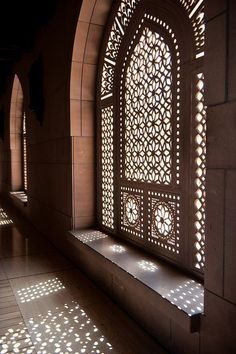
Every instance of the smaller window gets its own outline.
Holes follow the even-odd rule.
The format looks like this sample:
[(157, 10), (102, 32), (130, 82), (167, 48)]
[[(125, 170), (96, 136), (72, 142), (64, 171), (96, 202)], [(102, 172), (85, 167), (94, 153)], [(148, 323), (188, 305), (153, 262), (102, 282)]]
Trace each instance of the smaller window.
[(22, 159), (23, 167), (22, 165), (23, 177), (23, 189), (26, 193), (27, 191), (27, 140), (26, 123), (26, 116), (25, 112), (23, 112), (23, 116), (22, 133)]

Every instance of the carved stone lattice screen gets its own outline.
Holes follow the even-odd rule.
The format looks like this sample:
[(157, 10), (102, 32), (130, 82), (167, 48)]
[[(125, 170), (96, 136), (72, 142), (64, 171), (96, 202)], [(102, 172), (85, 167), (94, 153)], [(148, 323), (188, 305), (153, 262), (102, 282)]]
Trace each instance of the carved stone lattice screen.
[[(137, 244), (188, 269), (202, 273), (204, 268), (205, 218), (206, 136), (206, 111), (204, 103), (204, 76), (202, 72), (204, 52), (204, 0), (173, 0), (173, 9), (163, 2), (159, 9), (158, 1), (147, 3), (143, 0), (123, 0), (117, 2), (113, 10), (104, 48), (99, 72), (100, 88), (98, 94), (100, 145), (98, 162), (99, 218), (100, 227), (112, 233), (117, 233)], [(187, 26), (182, 33), (183, 24)], [(186, 35), (185, 42), (181, 38)], [(193, 87), (191, 91), (191, 76)]]
[(27, 140), (26, 123), (26, 115), (24, 111), (23, 115), (23, 119), (22, 136), (22, 144), (23, 150), (22, 148), (23, 154), (23, 185), (24, 191), (27, 191)]
[(179, 254), (180, 240), (180, 196), (178, 195), (159, 193), (161, 192), (149, 192), (148, 203), (148, 241), (173, 253)]
[(143, 225), (143, 211), (144, 207), (143, 198), (143, 192), (141, 189), (137, 189), (125, 187), (121, 187), (121, 230), (130, 234), (136, 237), (143, 239), (144, 238)]
[(113, 154), (114, 145), (113, 138), (113, 106), (102, 109), (102, 127), (101, 131), (102, 137), (102, 152), (101, 156), (102, 160), (102, 202), (103, 206), (102, 211), (102, 221), (103, 225), (109, 228), (114, 229), (114, 178), (113, 165), (114, 161)]
[(196, 103), (195, 126), (195, 177), (194, 210), (195, 220), (194, 224), (195, 234), (195, 268), (201, 269), (204, 267), (205, 257), (204, 247), (205, 243), (205, 205), (206, 191), (205, 187), (206, 177), (206, 108), (204, 104), (204, 77), (203, 73), (198, 73), (196, 76)]
[(164, 39), (157, 32), (152, 32), (149, 28), (145, 27), (139, 40), (133, 51), (127, 71), (125, 73), (125, 119), (124, 123), (125, 135), (124, 162), (125, 178), (130, 181), (138, 181), (170, 185), (172, 178), (172, 161), (171, 157), (172, 145), (172, 126), (171, 122), (172, 110), (172, 92), (171, 88), (172, 80), (172, 63), (170, 50)]

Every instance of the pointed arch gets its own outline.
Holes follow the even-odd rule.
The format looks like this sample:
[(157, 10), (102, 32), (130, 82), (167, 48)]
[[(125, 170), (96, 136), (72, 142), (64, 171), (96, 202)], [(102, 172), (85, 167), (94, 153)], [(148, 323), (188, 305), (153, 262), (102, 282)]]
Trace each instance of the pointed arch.
[(20, 82), (19, 77), (15, 74), (13, 82), (11, 98), (10, 111), (10, 144), (11, 166), (11, 191), (24, 191), (27, 184), (26, 179), (27, 179), (26, 174), (27, 169), (26, 158), (26, 129), (24, 107), (24, 97), (21, 83)]
[(95, 213), (95, 200), (94, 196), (95, 186), (94, 152), (95, 148), (94, 128), (96, 119), (95, 96), (95, 91), (99, 53), (103, 37), (104, 30), (113, 1), (111, 0), (84, 0), (82, 3), (79, 17), (75, 34), (72, 58), (70, 85), (70, 133), (72, 137), (72, 192), (73, 198), (72, 202), (73, 214), (73, 227), (78, 228), (91, 227), (94, 223), (96, 218)]

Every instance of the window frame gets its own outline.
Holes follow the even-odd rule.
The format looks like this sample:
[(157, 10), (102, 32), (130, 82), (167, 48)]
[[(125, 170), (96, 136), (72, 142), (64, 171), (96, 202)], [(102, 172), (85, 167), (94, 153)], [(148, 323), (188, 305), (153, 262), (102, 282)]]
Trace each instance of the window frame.
[[(185, 84), (184, 92), (190, 92), (188, 106), (182, 114), (185, 118), (183, 135), (183, 139), (185, 158), (188, 162), (188, 168), (184, 168), (184, 174), (189, 193), (185, 193), (183, 202), (191, 211), (189, 214), (188, 221), (184, 223), (184, 229), (185, 237), (181, 252), (181, 257), (175, 259), (175, 257), (170, 258), (165, 252), (155, 251), (149, 244), (145, 244), (144, 250), (148, 251), (156, 256), (167, 260), (181, 268), (202, 278), (202, 274), (193, 266), (194, 260), (194, 243), (192, 237), (193, 233), (193, 199), (194, 201), (193, 184), (194, 165), (193, 158), (193, 144), (190, 143), (190, 139), (193, 139), (194, 108), (193, 83), (193, 76), (195, 72), (203, 71), (203, 58), (196, 59), (195, 55), (194, 34), (192, 25), (187, 13), (180, 3), (182, 1), (165, 1), (165, 5), (160, 1), (145, 1), (145, 3), (141, 0), (137, 6), (125, 33), (129, 33), (129, 35), (123, 38), (118, 52), (117, 61), (115, 68), (114, 82), (119, 82), (120, 76), (120, 70), (118, 62), (119, 58), (125, 55), (126, 49), (130, 44), (131, 36), (137, 29), (137, 25), (143, 17), (144, 13), (144, 6), (149, 9), (150, 13), (154, 16), (163, 20), (170, 26), (178, 40), (180, 51), (185, 54), (181, 57), (183, 62), (182, 68)], [(117, 1), (113, 7), (104, 39), (101, 52), (98, 76), (97, 109), (97, 144), (99, 147), (97, 169), (97, 189), (98, 193), (97, 204), (97, 223), (100, 229), (104, 231), (117, 236), (127, 241), (127, 236), (123, 235), (119, 227), (120, 212), (119, 189), (119, 177), (113, 180), (118, 192), (114, 192), (114, 210), (119, 211), (114, 214), (114, 224), (116, 227), (112, 230), (104, 226), (101, 221), (101, 216), (102, 204), (100, 192), (102, 180), (100, 172), (102, 168), (101, 157), (101, 111), (103, 107), (108, 107), (113, 104), (116, 108), (113, 111), (113, 119), (119, 116), (119, 93), (114, 85), (113, 91), (115, 98), (109, 98), (102, 102), (100, 89), (102, 82), (102, 73), (105, 54), (110, 33), (113, 24), (121, 1)], [(118, 152), (119, 139), (115, 139), (114, 144), (115, 148), (114, 157), (114, 173), (120, 170), (116, 163), (119, 159)], [(128, 241), (140, 247), (140, 243), (132, 238), (128, 238)], [(119, 118), (114, 124), (114, 131), (119, 131)], [(180, 21), (175, 21), (177, 16)], [(186, 136), (189, 141), (186, 144)], [(182, 93), (182, 100), (185, 100)], [(184, 107), (183, 101), (181, 106)]]
[(26, 120), (26, 114), (24, 108), (22, 111), (22, 124), (21, 143), (21, 148), (22, 164), (22, 168), (21, 166), (22, 172), (22, 190), (25, 192), (23, 193), (27, 193), (27, 152), (27, 139)]

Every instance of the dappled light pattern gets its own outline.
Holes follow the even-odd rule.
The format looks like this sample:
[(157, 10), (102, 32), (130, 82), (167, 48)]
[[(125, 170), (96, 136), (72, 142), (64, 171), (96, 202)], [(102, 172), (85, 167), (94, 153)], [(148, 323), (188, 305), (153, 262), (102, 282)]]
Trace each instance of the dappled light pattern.
[(140, 260), (142, 261), (138, 262), (138, 264), (139, 268), (140, 268), (145, 271), (154, 272), (157, 270), (158, 270), (158, 268), (156, 264), (150, 261)]
[(29, 329), (38, 354), (58, 353), (62, 354), (67, 353), (79, 354), (84, 353), (92, 354), (97, 353), (108, 353), (113, 350), (112, 346), (90, 318), (77, 302), (73, 301), (69, 304), (65, 304), (62, 308), (57, 308), (57, 312), (48, 311), (46, 315), (41, 315), (29, 319)]
[(34, 347), (33, 345), (27, 328), (23, 322), (21, 322), (16, 326), (14, 326), (11, 328), (6, 329), (6, 331), (0, 338), (0, 352), (1, 354), (12, 353), (18, 353), (20, 354), (25, 353), (29, 354), (34, 353)]
[(13, 222), (8, 216), (2, 207), (1, 209), (0, 207), (0, 226), (4, 225), (13, 224)]
[(76, 235), (74, 234), (75, 237), (82, 242), (88, 244), (100, 239), (103, 239), (108, 237), (108, 235), (102, 232), (98, 231), (93, 231), (85, 233), (80, 233)]
[(174, 289), (171, 289), (166, 296), (166, 297), (172, 304), (176, 305), (179, 309), (183, 310), (188, 313), (189, 317), (190, 316), (200, 313), (203, 313), (204, 307), (203, 301), (204, 299), (204, 291), (202, 285), (193, 280), (189, 280), (180, 285)]
[(120, 253), (124, 253), (126, 250), (126, 248), (124, 246), (120, 245), (112, 245), (111, 247), (110, 245), (110, 250), (111, 248), (112, 252), (122, 254)]
[(17, 295), (19, 296), (21, 303), (26, 303), (31, 301), (36, 300), (44, 296), (47, 296), (60, 291), (61, 290), (66, 289), (58, 278), (53, 278), (55, 279), (50, 279), (46, 281), (37, 283), (26, 288), (23, 288), (17, 291)]
[(110, 262), (118, 267), (115, 273), (120, 269), (129, 274), (137, 280), (141, 282), (179, 309), (183, 311), (189, 316), (196, 315), (202, 313), (204, 309), (203, 305), (204, 291), (203, 285), (185, 275), (180, 271), (171, 266), (166, 265), (165, 263), (152, 257), (145, 256), (133, 247), (128, 244), (116, 243), (113, 237), (107, 234), (107, 239), (98, 241), (95, 245), (91, 244), (88, 246), (93, 250), (94, 250), (109, 262)]

